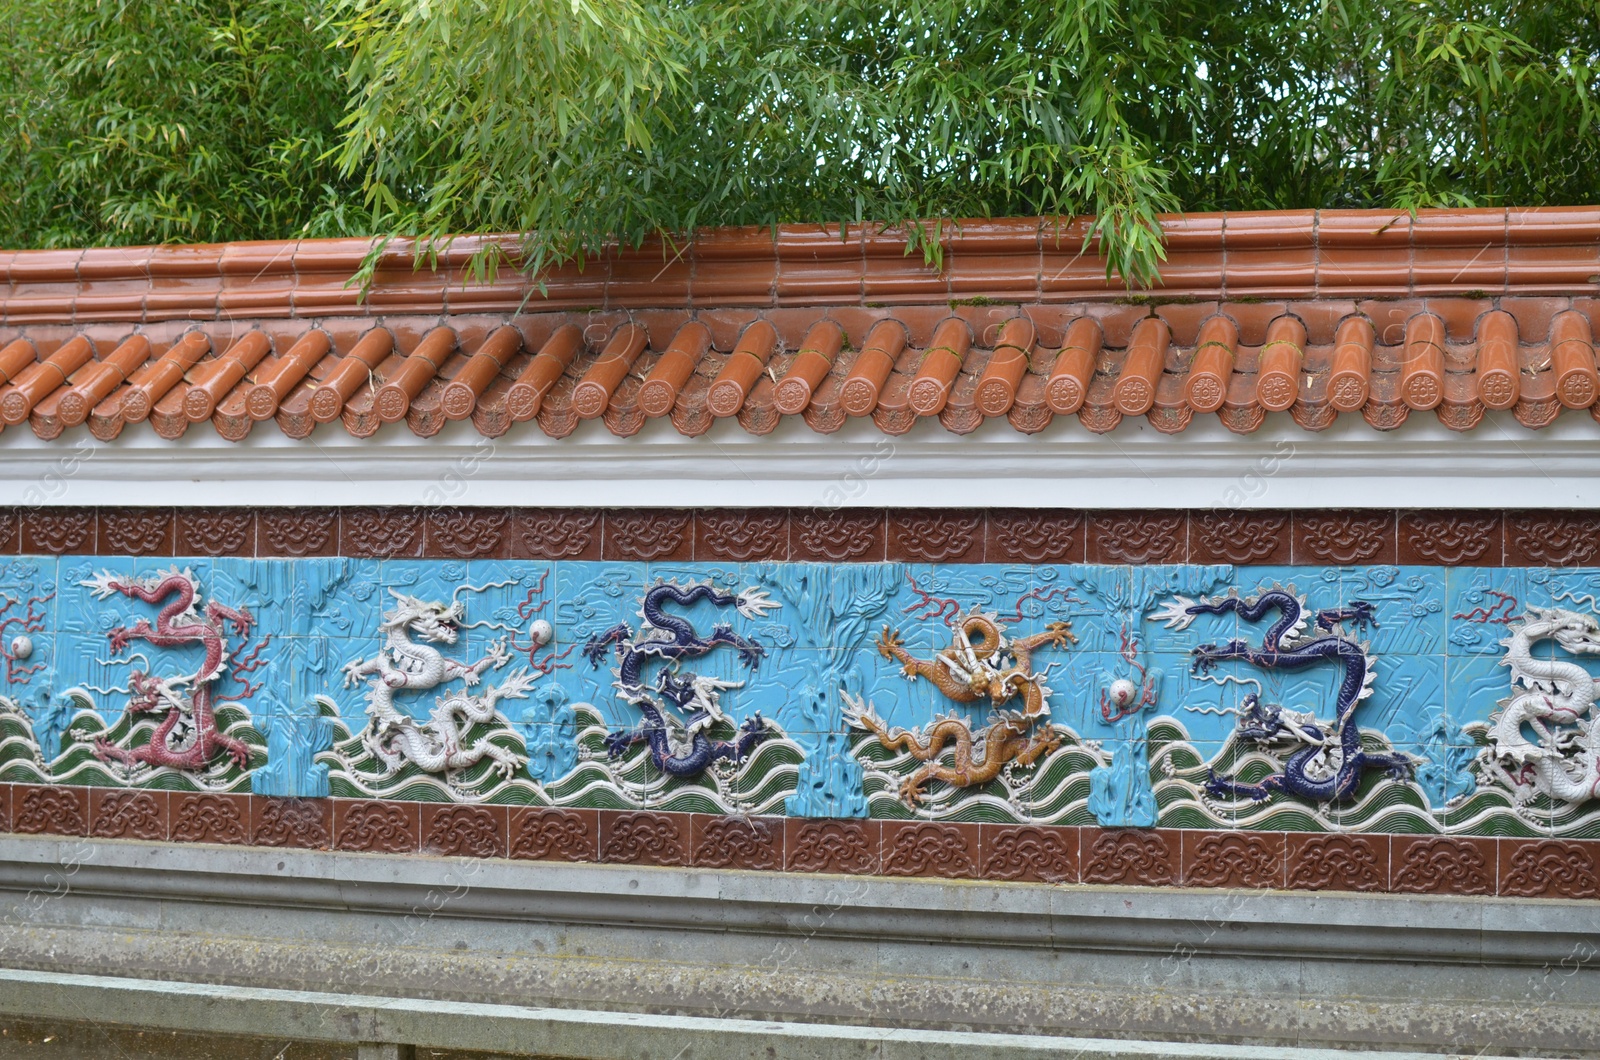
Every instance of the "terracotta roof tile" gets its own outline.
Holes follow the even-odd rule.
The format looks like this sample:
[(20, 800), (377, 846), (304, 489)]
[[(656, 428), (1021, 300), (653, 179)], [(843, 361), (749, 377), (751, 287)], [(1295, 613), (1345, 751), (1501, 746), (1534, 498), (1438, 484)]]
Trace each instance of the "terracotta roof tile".
[(385, 372), (375, 394), (374, 407), (377, 416), (382, 422), (391, 423), (406, 419), (415, 401), (440, 370), (457, 345), (457, 334), (447, 326), (431, 329), (412, 352), (402, 362)]
[(89, 366), (81, 378), (74, 379), (72, 385), (59, 391), (57, 407), (64, 427), (74, 427), (84, 423), (92, 409), (128, 380), (130, 376), (150, 359), (154, 348), (147, 336), (135, 334), (122, 343), (104, 360)]
[(576, 415), (584, 420), (598, 418), (605, 413), (623, 379), (645, 348), (647, 335), (643, 328), (633, 324), (627, 324), (617, 329), (598, 358), (585, 371), (573, 391), (572, 406)]
[(940, 414), (949, 402), (952, 390), (972, 345), (971, 328), (964, 320), (953, 317), (943, 322), (935, 332), (931, 345), (923, 353), (908, 392), (908, 400), (912, 410), (921, 416), (935, 416)]
[[(1158, 431), (1180, 433), (1202, 414), (1246, 434), (1280, 411), (1311, 431), (1356, 414), (1381, 431), (1423, 412), (1460, 431), (1504, 410), (1529, 427), (1547, 426), (1564, 410), (1594, 409), (1600, 388), (1593, 338), (1600, 309), (1600, 209), (1240, 213), (1166, 218), (1169, 254), (1161, 286), (1134, 298), (1104, 278), (1104, 260), (1081, 249), (1084, 221), (968, 221), (939, 232), (945, 267), (934, 270), (894, 232), (870, 226), (728, 229), (600, 257), (545, 274), (541, 291), (515, 270), (516, 243), (497, 237), (461, 237), (417, 269), (414, 244), (397, 240), (383, 248), (370, 290), (348, 281), (375, 244), (356, 240), (0, 253), (0, 419), (50, 439), (81, 425), (104, 440), (145, 419), (165, 438), (208, 420), (222, 437), (237, 440), (267, 420), (291, 439), (336, 421), (360, 438), (399, 421), (424, 438), (459, 419), (494, 437), (523, 424), (560, 438), (589, 418), (626, 437), (658, 417), (693, 438), (724, 418), (762, 435), (790, 415), (827, 434), (855, 416), (897, 435), (928, 418), (961, 435), (1002, 416), (1021, 433), (1040, 432), (1061, 415), (1096, 433), (1141, 415)], [(493, 278), (470, 274), (471, 253), (495, 242), (509, 257)]]
[(781, 415), (801, 414), (810, 405), (815, 391), (830, 371), (843, 346), (844, 335), (842, 329), (833, 321), (824, 320), (818, 322), (808, 330), (797, 352), (785, 369), (773, 392), (773, 407)]
[(1406, 326), (1404, 353), (1400, 365), (1399, 391), (1401, 400), (1413, 411), (1429, 411), (1438, 406), (1444, 397), (1444, 325), (1438, 316), (1430, 313), (1418, 313), (1409, 319)]
[(1580, 313), (1570, 310), (1559, 314), (1553, 319), (1550, 334), (1551, 368), (1555, 379), (1556, 393), (1563, 405), (1571, 409), (1592, 407), (1600, 390), (1600, 376), (1597, 372), (1589, 319)]
[(1001, 416), (1008, 412), (1015, 400), (1017, 389), (1028, 369), (1035, 345), (1036, 329), (1030, 320), (1019, 316), (1008, 320), (1000, 329), (993, 352), (984, 368), (977, 387), (976, 405), (985, 416)]
[(369, 383), (378, 367), (390, 358), (393, 348), (393, 336), (386, 328), (376, 327), (364, 334), (312, 391), (307, 409), (312, 420), (319, 423), (331, 422), (339, 418), (345, 406), (364, 384)]
[(1285, 315), (1277, 318), (1269, 325), (1265, 341), (1257, 356), (1257, 399), (1263, 408), (1270, 412), (1286, 411), (1295, 404), (1301, 393), (1306, 341), (1306, 328), (1296, 317)]
[(268, 369), (257, 373), (257, 381), (246, 390), (245, 410), (253, 421), (263, 421), (273, 418), (278, 412), (283, 401), (300, 381), (331, 351), (331, 340), (327, 333), (319, 329), (312, 329), (300, 338), (291, 348)]
[(744, 329), (737, 341), (731, 354), (718, 372), (707, 393), (706, 404), (710, 413), (718, 418), (736, 415), (746, 400), (776, 348), (777, 338), (775, 329), (766, 321), (756, 320)]
[(638, 394), (639, 409), (647, 417), (661, 417), (671, 413), (684, 387), (710, 349), (710, 334), (706, 327), (696, 322), (683, 324), (657, 360), (640, 386)]

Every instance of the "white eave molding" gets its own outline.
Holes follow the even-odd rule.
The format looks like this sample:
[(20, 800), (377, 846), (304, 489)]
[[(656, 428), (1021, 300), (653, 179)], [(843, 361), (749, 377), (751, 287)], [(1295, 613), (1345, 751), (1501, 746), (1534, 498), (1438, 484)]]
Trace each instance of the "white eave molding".
[(364, 440), (334, 429), (297, 441), (265, 428), (234, 444), (201, 427), (173, 442), (141, 429), (104, 444), (80, 432), (45, 443), (21, 428), (0, 435), (0, 505), (274, 506), (395, 504), (647, 507), (745, 506), (1060, 508), (1600, 508), (1600, 463), (1594, 426), (1587, 418), (1570, 414), (1542, 432), (1522, 428), (1509, 413), (1490, 413), (1473, 432), (1452, 433), (1430, 416), (1418, 416), (1396, 432), (1379, 433), (1354, 417), (1313, 435), (1280, 415), (1252, 435), (1235, 435), (1211, 418), (1198, 419), (1179, 436), (1162, 435), (1142, 420), (1129, 420), (1107, 435), (1093, 435), (1066, 418), (1029, 437), (997, 421), (964, 438), (928, 421), (902, 437), (886, 437), (868, 421), (854, 419), (835, 435), (818, 435), (794, 417), (763, 438), (725, 421), (701, 438), (684, 438), (667, 421), (654, 421), (633, 438), (616, 438), (596, 421), (557, 441), (524, 424), (500, 439), (486, 439), (463, 421), (426, 440), (394, 426)]

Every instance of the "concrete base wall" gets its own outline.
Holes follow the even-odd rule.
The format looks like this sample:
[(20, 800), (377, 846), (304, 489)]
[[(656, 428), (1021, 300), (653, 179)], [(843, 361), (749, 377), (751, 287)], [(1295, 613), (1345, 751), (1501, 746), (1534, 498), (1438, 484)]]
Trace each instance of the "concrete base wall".
[[(833, 1026), (895, 1028), (961, 1036), (1027, 1035), (1266, 1046), (1261, 1056), (1285, 1055), (1284, 1048), (1348, 1047), (1484, 1054), (1600, 1057), (1600, 906), (1592, 902), (1027, 885), (402, 857), (6, 836), (0, 843), (0, 967), (45, 972), (545, 1009), (562, 1012), (631, 1013), (683, 1019), (671, 1033), (695, 1037), (701, 1027), (758, 1020)], [(0, 1018), (37, 1019), (17, 998), (31, 988), (42, 1005), (56, 994), (20, 980), (0, 988)], [(136, 1024), (150, 1011), (148, 1000), (89, 1014), (90, 1022)]]
[[(0, 1020), (0, 1060), (160, 1060), (356, 1060), (356, 1047), (318, 1042), (289, 1042), (277, 1039), (150, 1029), (104, 1023), (27, 1020)], [(417, 1060), (447, 1060), (445, 1055), (427, 1051)], [(456, 1054), (448, 1060), (468, 1060), (464, 1054)]]

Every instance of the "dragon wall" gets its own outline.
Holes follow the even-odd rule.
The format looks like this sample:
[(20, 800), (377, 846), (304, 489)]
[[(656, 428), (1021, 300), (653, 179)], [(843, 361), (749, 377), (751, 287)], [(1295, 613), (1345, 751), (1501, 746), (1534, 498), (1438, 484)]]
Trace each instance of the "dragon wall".
[(1599, 894), (1600, 748), (1594, 674), (1600, 674), (1600, 575), (1582, 513), (1165, 513), (436, 511), (314, 509), (252, 512), (7, 512), (12, 554), (0, 569), (0, 824), (14, 831), (524, 857), (1079, 882), (1268, 886), (1584, 897)]

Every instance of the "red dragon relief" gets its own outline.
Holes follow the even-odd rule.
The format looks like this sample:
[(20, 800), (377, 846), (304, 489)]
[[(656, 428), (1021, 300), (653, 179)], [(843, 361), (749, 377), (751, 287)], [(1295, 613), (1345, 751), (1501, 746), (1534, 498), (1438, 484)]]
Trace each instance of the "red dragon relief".
[(104, 572), (81, 584), (103, 599), (117, 593), (160, 607), (154, 626), (141, 617), (130, 627), (117, 627), (108, 632), (112, 654), (121, 654), (135, 639), (163, 649), (198, 644), (205, 650), (200, 668), (191, 675), (163, 679), (142, 671), (131, 672), (129, 684), (133, 694), (126, 709), (131, 713), (166, 713), (146, 745), (127, 750), (102, 738), (96, 740), (94, 753), (98, 759), (190, 771), (204, 770), (218, 752), (225, 752), (240, 768), (247, 768), (251, 750), (244, 742), (220, 731), (214, 714), (213, 694), (229, 660), (226, 638), (229, 625), (237, 636), (247, 637), (254, 621), (249, 612), (211, 601), (197, 614), (198, 585), (191, 571), (174, 569), (141, 579)]

